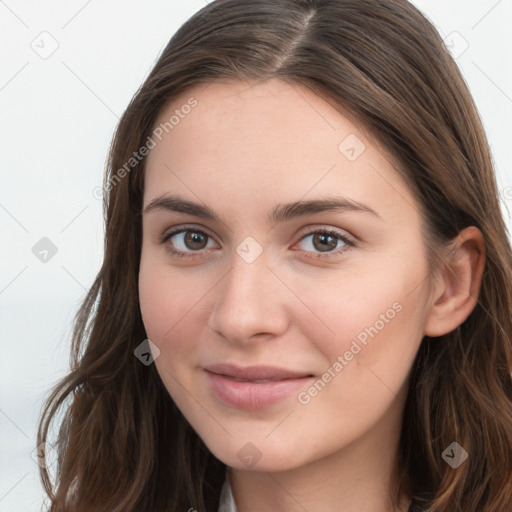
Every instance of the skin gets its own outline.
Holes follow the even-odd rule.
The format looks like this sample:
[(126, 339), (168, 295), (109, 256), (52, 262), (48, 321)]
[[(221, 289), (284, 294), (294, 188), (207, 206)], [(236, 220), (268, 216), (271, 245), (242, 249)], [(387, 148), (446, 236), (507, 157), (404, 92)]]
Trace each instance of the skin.
[[(174, 401), (214, 455), (230, 467), (230, 479), (238, 512), (295, 511), (383, 512), (390, 510), (388, 486), (396, 480), (398, 441), (411, 369), (423, 335), (438, 336), (451, 331), (466, 319), (476, 304), (484, 262), (482, 235), (476, 228), (466, 228), (454, 242), (454, 253), (436, 275), (434, 288), (430, 288), (419, 203), (376, 142), (338, 110), (306, 88), (274, 79), (261, 83), (225, 81), (192, 87), (163, 110), (154, 126), (169, 119), (173, 111), (193, 96), (199, 104), (151, 149), (146, 164), (144, 208), (155, 198), (171, 193), (210, 207), (222, 220), (218, 222), (188, 214), (156, 209), (143, 214), (143, 241), (139, 280), (140, 306), (148, 338), (161, 350), (154, 364)], [(262, 364), (304, 371), (320, 379), (365, 328), (374, 325), (395, 303), (402, 307), (355, 356), (306, 404), (299, 402), (296, 392), (273, 405), (251, 411), (223, 404), (211, 390), (203, 367), (208, 364), (228, 362), (243, 366)], [(272, 226), (266, 217), (277, 204), (334, 196), (349, 198), (373, 209), (379, 216), (357, 211), (334, 211), (305, 215)], [(187, 245), (182, 232), (161, 245), (160, 236), (185, 223), (193, 235), (195, 228), (208, 233), (200, 245)], [(323, 252), (321, 242), (307, 231), (329, 227), (354, 241), (353, 247), (334, 237), (330, 252)], [(366, 149), (352, 162), (337, 147), (351, 133), (365, 145)], [(249, 235), (261, 246), (262, 254), (250, 264), (235, 251)], [(250, 441), (262, 457), (251, 467), (237, 455)], [(194, 258), (172, 256), (170, 248), (200, 255)], [(404, 495), (400, 510), (407, 510), (408, 497)]]

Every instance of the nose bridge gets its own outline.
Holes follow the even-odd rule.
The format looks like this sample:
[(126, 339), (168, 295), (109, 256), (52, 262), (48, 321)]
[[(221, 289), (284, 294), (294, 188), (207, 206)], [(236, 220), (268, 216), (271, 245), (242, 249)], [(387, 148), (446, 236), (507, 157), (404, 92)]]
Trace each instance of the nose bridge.
[(286, 329), (287, 323), (285, 308), (280, 307), (281, 295), (285, 289), (268, 266), (268, 258), (262, 247), (254, 240), (249, 237), (236, 247), (236, 252), (232, 255), (231, 268), (218, 285), (217, 292), (218, 296), (210, 320), (210, 326), (224, 337), (233, 342), (242, 342), (246, 341), (255, 334), (269, 334), (278, 335)]

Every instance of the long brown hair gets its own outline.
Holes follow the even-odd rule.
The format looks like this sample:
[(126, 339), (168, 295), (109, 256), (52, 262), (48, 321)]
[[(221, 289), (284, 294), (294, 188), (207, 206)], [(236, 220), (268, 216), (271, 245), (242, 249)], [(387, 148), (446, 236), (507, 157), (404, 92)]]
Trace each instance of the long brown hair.
[[(40, 475), (51, 502), (51, 512), (113, 512), (216, 511), (226, 466), (212, 455), (176, 407), (153, 365), (144, 366), (133, 353), (146, 336), (139, 307), (138, 276), (142, 235), (141, 217), (145, 158), (133, 160), (133, 154), (146, 145), (159, 111), (193, 85), (224, 78), (257, 81), (275, 78), (306, 86), (358, 121), (382, 144), (416, 195), (424, 216), (429, 260), (438, 261), (435, 250), (472, 224), (482, 231), (486, 247), (486, 263), (478, 303), (466, 321), (451, 333), (434, 339), (424, 336), (414, 364), (404, 415), (399, 454), (401, 489), (411, 489), (414, 510), (438, 512), (510, 512), (512, 505), (512, 253), (501, 211), (491, 155), (479, 115), (459, 70), (432, 24), (406, 0), (215, 0), (199, 11), (176, 32), (121, 118), (111, 146), (104, 185), (105, 249), (103, 265), (76, 316), (72, 346), (71, 372), (58, 383), (44, 405), (38, 432), (38, 445), (49, 438), (49, 429), (62, 409), (56, 445), (59, 455), (54, 483), (43, 466)], [(455, 470), (442, 459), (442, 452), (455, 441), (469, 453), (469, 459)]]

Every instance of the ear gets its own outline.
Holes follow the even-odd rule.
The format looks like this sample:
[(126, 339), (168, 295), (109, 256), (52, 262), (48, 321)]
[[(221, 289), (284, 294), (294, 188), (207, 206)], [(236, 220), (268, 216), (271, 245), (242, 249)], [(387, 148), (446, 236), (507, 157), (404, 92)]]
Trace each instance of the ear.
[(459, 234), (449, 245), (450, 250), (444, 261), (444, 268), (440, 269), (440, 276), (435, 287), (430, 304), (430, 309), (425, 326), (424, 334), (431, 337), (436, 337), (451, 332), (464, 322), (476, 306), (481, 284), (485, 263), (485, 246), (482, 233), (478, 228), (472, 226), (464, 229)]

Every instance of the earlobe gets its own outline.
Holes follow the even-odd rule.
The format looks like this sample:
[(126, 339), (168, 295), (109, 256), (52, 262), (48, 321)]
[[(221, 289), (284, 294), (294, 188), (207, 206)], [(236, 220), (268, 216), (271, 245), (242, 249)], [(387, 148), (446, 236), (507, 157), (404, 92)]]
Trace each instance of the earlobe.
[(471, 226), (461, 231), (457, 237), (450, 244), (450, 249), (443, 263), (443, 267), (440, 271), (439, 285), (437, 286), (430, 305), (430, 309), (425, 326), (424, 334), (431, 337), (436, 337), (451, 332), (464, 322), (476, 306), (480, 290), (485, 263), (485, 246), (482, 233), (478, 228)]

